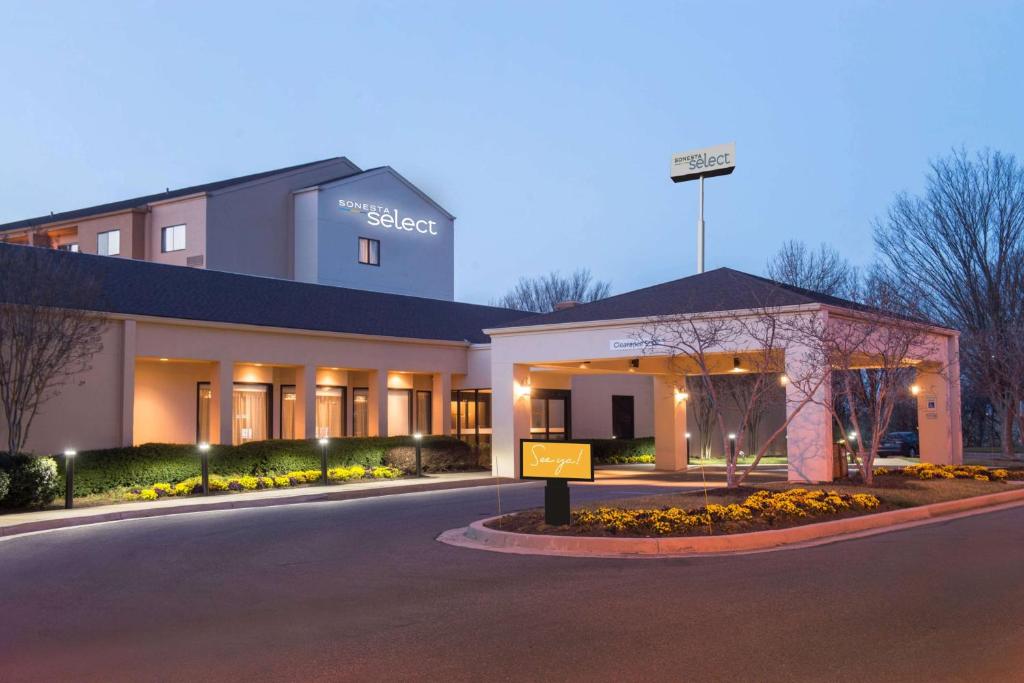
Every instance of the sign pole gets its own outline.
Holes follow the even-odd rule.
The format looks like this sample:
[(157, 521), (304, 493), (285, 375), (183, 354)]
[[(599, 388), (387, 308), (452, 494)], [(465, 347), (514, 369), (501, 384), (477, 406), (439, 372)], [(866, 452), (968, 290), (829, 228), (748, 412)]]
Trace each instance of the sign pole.
[(571, 521), (569, 485), (567, 480), (561, 479), (547, 479), (545, 487), (545, 524), (559, 526), (569, 525)]
[(704, 242), (705, 232), (704, 209), (704, 175), (699, 175), (699, 209), (697, 229), (697, 273), (700, 274), (704, 272)]

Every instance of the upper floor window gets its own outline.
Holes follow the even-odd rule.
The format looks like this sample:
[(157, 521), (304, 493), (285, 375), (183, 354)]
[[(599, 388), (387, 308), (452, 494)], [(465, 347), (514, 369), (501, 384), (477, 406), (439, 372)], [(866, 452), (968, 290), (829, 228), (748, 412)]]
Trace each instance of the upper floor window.
[(97, 254), (104, 255), (112, 256), (120, 254), (120, 230), (112, 230), (103, 232), (97, 234)]
[(359, 237), (359, 263), (364, 264), (378, 266), (380, 265), (380, 244), (379, 240)]
[(58, 245), (57, 249), (72, 252), (79, 252), (79, 243), (66, 243), (64, 244)]
[(163, 253), (184, 250), (186, 246), (186, 224), (181, 224), (162, 228), (161, 235), (161, 249)]

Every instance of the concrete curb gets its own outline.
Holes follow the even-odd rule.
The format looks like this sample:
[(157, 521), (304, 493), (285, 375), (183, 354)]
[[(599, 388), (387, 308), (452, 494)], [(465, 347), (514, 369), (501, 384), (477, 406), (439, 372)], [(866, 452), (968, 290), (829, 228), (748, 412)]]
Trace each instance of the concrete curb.
[[(399, 487), (377, 488), (346, 491), (312, 491), (308, 494), (278, 498), (257, 498), (245, 500), (245, 495), (224, 495), (222, 499), (211, 502), (198, 502), (163, 508), (153, 507), (136, 510), (109, 510), (107, 505), (102, 510), (91, 514), (84, 508), (81, 514), (64, 518), (41, 520), (0, 526), (0, 539), (36, 532), (125, 520), (159, 517), (199, 512), (282, 506), (312, 502), (353, 500), (357, 499), (494, 485), (494, 478), (438, 482), (427, 482)], [(501, 484), (525, 483), (502, 478)]]
[(740, 554), (809, 546), (891, 531), (952, 518), (1024, 504), (1024, 490), (1015, 490), (905, 509), (775, 530), (716, 536), (655, 538), (583, 537), (528, 534), (493, 530), (484, 525), (497, 517), (480, 520), (467, 527), (448, 531), (438, 536), (439, 541), (457, 546), (502, 552), (580, 557), (678, 557)]

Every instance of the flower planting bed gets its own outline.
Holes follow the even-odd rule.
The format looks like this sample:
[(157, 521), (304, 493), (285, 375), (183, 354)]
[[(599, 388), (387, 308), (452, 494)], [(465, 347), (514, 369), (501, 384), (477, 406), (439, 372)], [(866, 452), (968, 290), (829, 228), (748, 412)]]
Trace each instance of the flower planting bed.
[[(319, 484), (322, 480), (322, 470), (290, 471), (282, 475), (260, 476), (245, 475), (239, 476), (226, 476), (210, 475), (209, 480), (209, 491), (214, 492), (236, 492), (297, 487), (309, 484)], [(169, 482), (156, 483), (149, 487), (128, 489), (123, 496), (123, 500), (155, 500), (166, 497), (183, 497), (201, 493), (202, 489), (201, 477), (194, 476), (173, 484)], [(367, 479), (398, 479), (406, 474), (400, 469), (388, 466), (379, 466), (368, 469), (358, 465), (328, 469), (328, 482), (336, 484)]]
[(1021, 489), (1013, 480), (1024, 477), (1024, 471), (991, 470), (983, 467), (948, 467), (925, 465), (898, 471), (879, 470), (871, 488), (849, 480), (819, 487), (770, 484), (754, 488), (712, 489), (706, 493), (664, 494), (619, 500), (599, 506), (581, 506), (573, 511), (571, 525), (551, 526), (544, 523), (542, 510), (525, 511), (488, 521), (484, 526), (498, 531), (559, 536), (649, 538), (726, 535), (783, 529), (908, 508)]

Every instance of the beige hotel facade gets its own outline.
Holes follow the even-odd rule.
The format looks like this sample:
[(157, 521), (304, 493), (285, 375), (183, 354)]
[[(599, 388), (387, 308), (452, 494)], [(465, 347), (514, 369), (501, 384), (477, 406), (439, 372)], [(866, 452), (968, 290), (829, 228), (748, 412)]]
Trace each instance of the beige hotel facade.
[[(685, 434), (697, 429), (660, 356), (641, 354), (629, 343), (652, 317), (676, 313), (727, 314), (753, 308), (767, 296), (792, 315), (848, 317), (857, 315), (854, 305), (725, 268), (541, 315), (453, 301), (455, 218), (390, 167), (361, 170), (344, 157), (0, 225), (0, 249), (32, 249), (35, 258), (65, 260), (104, 293), (91, 308), (109, 319), (101, 349), (90, 369), (44, 406), (32, 427), (28, 450), (49, 453), (149, 443), (238, 443), (269, 439), (451, 433), (490, 454), (495, 474), (516, 476), (519, 439), (655, 437), (657, 469), (686, 470)], [(962, 457), (956, 332), (932, 327), (932, 352), (916, 365), (923, 396), (918, 412), (922, 459), (958, 463)], [(833, 437), (830, 417), (822, 407), (807, 407), (789, 424), (785, 441), (791, 480), (823, 481), (831, 478)], [(792, 401), (783, 387), (768, 420), (781, 424)], [(752, 350), (740, 340), (723, 354), (723, 373), (731, 360)]]

